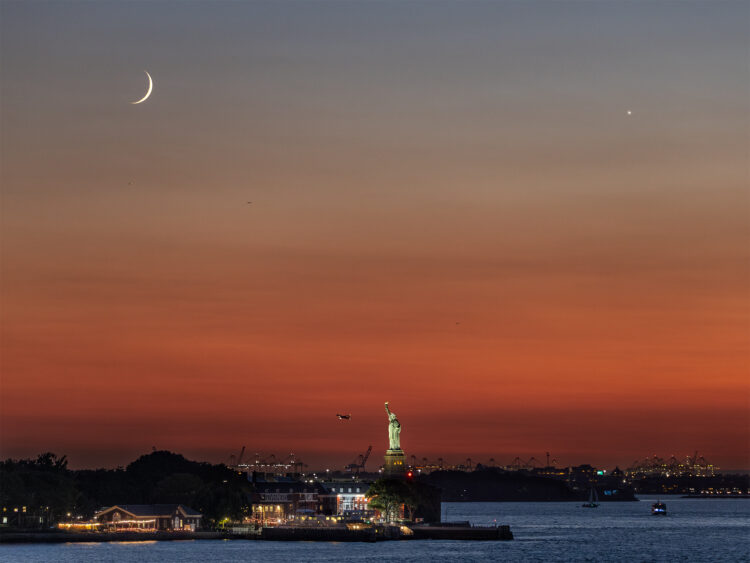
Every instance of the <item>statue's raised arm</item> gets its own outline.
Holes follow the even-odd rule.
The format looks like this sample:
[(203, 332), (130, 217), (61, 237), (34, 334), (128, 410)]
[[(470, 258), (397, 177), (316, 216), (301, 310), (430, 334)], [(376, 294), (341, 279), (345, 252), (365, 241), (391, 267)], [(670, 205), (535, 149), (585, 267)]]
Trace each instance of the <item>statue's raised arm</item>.
[(390, 418), (391, 412), (389, 408), (389, 404), (386, 400), (385, 405), (385, 411)]

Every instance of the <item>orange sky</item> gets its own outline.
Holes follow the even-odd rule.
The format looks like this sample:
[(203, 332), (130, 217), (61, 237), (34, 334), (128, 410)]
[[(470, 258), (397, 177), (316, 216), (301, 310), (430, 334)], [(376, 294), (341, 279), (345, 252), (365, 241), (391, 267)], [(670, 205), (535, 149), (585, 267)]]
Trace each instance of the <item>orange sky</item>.
[[(583, 11), (578, 4), (500, 5), (415, 4), (321, 5), (209, 4), (177, 8), (165, 3), (104, 4), (95, 14), (76, 4), (2, 4), (2, 222), (0, 455), (18, 457), (49, 450), (69, 455), (74, 466), (124, 464), (155, 446), (218, 462), (240, 448), (279, 455), (293, 450), (313, 466), (342, 466), (373, 443), (373, 460), (388, 446), (383, 402), (388, 399), (403, 425), (402, 442), (408, 456), (507, 461), (550, 453), (564, 463), (626, 464), (644, 456), (700, 453), (723, 468), (750, 468), (748, 262), (748, 80), (746, 5), (611, 4)], [(153, 97), (137, 107), (127, 103), (143, 95), (144, 67), (155, 77)], [(336, 412), (352, 412), (352, 422), (337, 422)]]

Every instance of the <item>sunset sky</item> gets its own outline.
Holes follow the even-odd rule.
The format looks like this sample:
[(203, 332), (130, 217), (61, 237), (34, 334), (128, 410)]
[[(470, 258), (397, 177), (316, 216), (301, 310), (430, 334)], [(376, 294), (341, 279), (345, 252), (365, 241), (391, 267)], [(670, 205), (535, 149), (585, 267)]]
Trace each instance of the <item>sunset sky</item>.
[[(27, 457), (48, 450), (68, 455), (73, 467), (121, 465), (156, 447), (219, 463), (241, 448), (281, 456), (293, 451), (313, 467), (342, 467), (372, 444), (371, 470), (387, 448), (386, 399), (403, 424), (402, 444), (407, 456), (504, 462), (549, 453), (563, 464), (627, 465), (648, 455), (699, 454), (723, 468), (750, 468), (750, 206), (750, 146), (749, 6), (748, 2), (5, 2), (0, 3), (1, 113), (0, 457)], [(147, 84), (144, 69), (154, 78), (153, 94), (139, 106)], [(336, 412), (353, 414), (350, 422), (337, 421)]]

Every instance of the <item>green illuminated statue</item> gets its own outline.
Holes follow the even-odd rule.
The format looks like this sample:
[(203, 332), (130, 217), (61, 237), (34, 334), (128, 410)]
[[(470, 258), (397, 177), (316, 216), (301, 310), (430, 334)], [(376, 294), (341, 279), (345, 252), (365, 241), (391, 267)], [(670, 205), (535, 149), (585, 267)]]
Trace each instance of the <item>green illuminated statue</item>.
[(389, 438), (390, 450), (400, 450), (400, 438), (401, 426), (395, 414), (390, 411), (388, 402), (385, 402), (385, 408), (389, 421)]

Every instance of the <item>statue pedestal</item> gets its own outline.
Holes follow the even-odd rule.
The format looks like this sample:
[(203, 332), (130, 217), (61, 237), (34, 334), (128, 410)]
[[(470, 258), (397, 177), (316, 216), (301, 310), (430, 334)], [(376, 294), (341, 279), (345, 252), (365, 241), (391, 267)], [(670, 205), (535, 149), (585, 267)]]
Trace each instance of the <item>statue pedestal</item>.
[(384, 477), (389, 478), (396, 478), (403, 477), (406, 472), (406, 457), (404, 451), (400, 449), (394, 450), (388, 449), (385, 454)]

